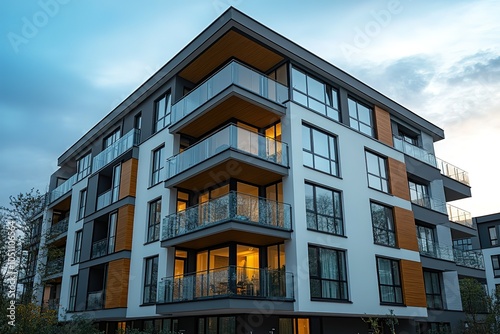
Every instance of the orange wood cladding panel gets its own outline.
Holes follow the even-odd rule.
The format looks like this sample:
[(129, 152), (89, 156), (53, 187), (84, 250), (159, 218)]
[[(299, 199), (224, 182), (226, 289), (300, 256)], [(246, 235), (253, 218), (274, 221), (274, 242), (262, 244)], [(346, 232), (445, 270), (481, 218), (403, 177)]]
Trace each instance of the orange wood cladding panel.
[(127, 205), (118, 209), (118, 215), (116, 231), (116, 236), (115, 251), (117, 252), (123, 250), (131, 250), (132, 244), (133, 223), (134, 219), (134, 205)]
[(137, 172), (138, 166), (138, 160), (134, 158), (122, 163), (120, 182), (119, 199), (129, 196), (135, 197), (136, 195)]
[(414, 251), (419, 251), (414, 218), (413, 212), (399, 207), (394, 207), (394, 218), (395, 224), (398, 243), (398, 247)]
[(107, 280), (105, 294), (105, 309), (112, 308), (127, 307), (128, 287), (129, 276), (130, 268), (130, 259), (120, 259), (108, 263), (108, 267)]
[(421, 263), (413, 261), (405, 260), (401, 260), (401, 269), (402, 283), (404, 298), (405, 306), (423, 307), (427, 307), (423, 273)]
[(409, 201), (410, 199), (408, 181), (405, 163), (399, 161), (388, 157), (388, 162), (389, 176), (391, 187), (391, 193), (395, 196), (402, 198)]
[(390, 146), (393, 146), (393, 141), (391, 125), (390, 114), (386, 111), (375, 105), (375, 118), (377, 137), (378, 140)]

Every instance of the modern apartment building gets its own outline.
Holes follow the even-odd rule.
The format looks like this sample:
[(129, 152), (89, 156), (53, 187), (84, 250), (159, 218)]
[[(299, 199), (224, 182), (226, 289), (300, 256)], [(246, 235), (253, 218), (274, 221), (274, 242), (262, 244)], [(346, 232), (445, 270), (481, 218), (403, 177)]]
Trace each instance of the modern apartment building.
[(485, 261), (485, 268), (487, 283), (487, 289), (490, 293), (500, 288), (500, 245), (499, 241), (500, 231), (500, 213), (492, 214), (478, 217), (474, 217), (474, 221), (477, 225), (479, 238)]
[(465, 277), (486, 278), (475, 227), (468, 213), (446, 203), (471, 196), (467, 173), (435, 157), (433, 143), (445, 138), (443, 130), (360, 81), (237, 10), (231, 7), (62, 155), (58, 161), (59, 169), (52, 175), (43, 228), (54, 232), (39, 241), (50, 250), (37, 260), (47, 272), (39, 277), (40, 297), (44, 304), (58, 305), (60, 320), (78, 314), (89, 314), (109, 333), (127, 327), (166, 329), (176, 333), (366, 333), (370, 328), (361, 318), (385, 317), (392, 312), (398, 319), (397, 332), (424, 333), (436, 328), (456, 328), (462, 318), (459, 279)]

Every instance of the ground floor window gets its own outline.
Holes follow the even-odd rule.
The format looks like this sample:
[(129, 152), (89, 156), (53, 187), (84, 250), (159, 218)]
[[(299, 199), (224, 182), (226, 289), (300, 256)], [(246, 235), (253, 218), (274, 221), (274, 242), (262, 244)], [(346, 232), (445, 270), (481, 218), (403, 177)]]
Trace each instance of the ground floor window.
[(419, 322), (417, 328), (417, 333), (420, 334), (432, 334), (436, 333), (443, 334), (450, 334), (452, 333), (450, 323), (428, 322)]
[(227, 317), (206, 317), (198, 319), (198, 334), (231, 334), (236, 333), (236, 320), (234, 316)]
[(279, 318), (279, 329), (278, 333), (283, 334), (310, 334), (309, 322), (309, 318)]

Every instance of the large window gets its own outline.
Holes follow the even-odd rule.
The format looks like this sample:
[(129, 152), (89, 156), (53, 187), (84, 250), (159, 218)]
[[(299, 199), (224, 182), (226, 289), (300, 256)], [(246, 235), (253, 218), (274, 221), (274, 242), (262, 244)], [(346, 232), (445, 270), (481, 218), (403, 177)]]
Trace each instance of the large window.
[(165, 162), (163, 157), (164, 153), (164, 148), (163, 146), (153, 151), (152, 164), (151, 185), (153, 185), (158, 184), (161, 180), (162, 171), (163, 171)]
[(294, 68), (292, 70), (293, 96), (294, 101), (310, 108), (332, 119), (339, 121), (340, 119), (338, 96), (337, 90), (321, 82)]
[(74, 252), (73, 263), (77, 263), (80, 262), (81, 255), (82, 239), (83, 235), (83, 231), (81, 230), (79, 231), (77, 231), (75, 235), (75, 247)]
[(337, 148), (336, 138), (332, 136), (306, 125), (302, 125), (302, 130), (303, 154), (304, 165), (336, 176), (340, 175), (339, 174)]
[(368, 184), (370, 188), (376, 189), (385, 192), (389, 192), (389, 185), (387, 169), (387, 159), (366, 150), (366, 157), (368, 180)]
[(494, 277), (500, 277), (500, 255), (494, 255), (492, 256), (491, 256), (493, 272), (494, 273)]
[(374, 136), (373, 121), (373, 110), (370, 108), (350, 98), (348, 100), (348, 104), (350, 123), (350, 127), (355, 129), (372, 137)]
[(418, 183), (413, 181), (409, 181), (410, 198), (412, 203), (419, 205), (424, 207), (431, 208), (430, 196), (429, 195), (428, 186), (424, 184)]
[(90, 174), (91, 170), (91, 153), (89, 153), (77, 161), (77, 181), (81, 180), (85, 177)]
[(111, 202), (113, 203), (119, 200), (119, 193), (121, 174), (121, 164), (118, 165), (113, 168), (113, 177), (111, 198)]
[(115, 143), (120, 137), (121, 133), (120, 129), (116, 129), (116, 130), (104, 139), (103, 144), (103, 149), (105, 149), (109, 147)]
[(379, 287), (380, 299), (381, 303), (399, 304), (403, 304), (402, 288), (401, 283), (399, 267), (399, 261), (394, 260), (385, 258), (377, 258), (378, 279), (379, 283)]
[(440, 279), (439, 273), (435, 272), (424, 271), (424, 279), (426, 295), (427, 305), (428, 308), (437, 309), (442, 309), (443, 307), (441, 292), (441, 288)]
[(322, 298), (342, 300), (348, 300), (347, 279), (345, 253), (344, 251), (337, 250), (312, 246), (309, 246), (309, 266), (311, 298)]
[(161, 198), (149, 203), (149, 210), (148, 225), (147, 238), (147, 242), (150, 242), (159, 240), (159, 236), (161, 219)]
[(236, 333), (236, 317), (232, 316), (227, 316), (221, 317), (213, 316), (215, 317), (198, 318), (198, 329), (197, 334), (214, 334), (218, 333), (223, 334), (229, 334)]
[(75, 275), (70, 277), (70, 289), (69, 300), (68, 311), (73, 312), (75, 311), (76, 305), (77, 288), (78, 282), (78, 275)]
[(396, 246), (396, 240), (392, 208), (375, 203), (371, 202), (371, 213), (373, 229), (374, 241), (377, 245), (378, 244), (394, 247)]
[(305, 184), (305, 195), (307, 219), (307, 228), (315, 230), (340, 235), (344, 234), (343, 226), (341, 197), (340, 192), (309, 184)]
[(453, 248), (468, 251), (473, 250), (472, 243), (472, 239), (470, 238), (464, 238), (462, 239), (457, 239), (453, 240)]
[(79, 200), (78, 216), (78, 220), (84, 218), (85, 214), (85, 210), (87, 194), (87, 189), (84, 189), (80, 191)]
[(156, 296), (158, 273), (158, 256), (145, 259), (145, 274), (144, 279), (143, 302), (145, 304), (152, 303), (156, 303)]
[(488, 232), (491, 246), (497, 246), (498, 244), (498, 237), (497, 230), (495, 226), (493, 226), (488, 228)]
[(155, 102), (155, 132), (159, 131), (170, 124), (171, 104), (171, 97), (170, 93), (167, 93), (160, 98), (160, 99)]

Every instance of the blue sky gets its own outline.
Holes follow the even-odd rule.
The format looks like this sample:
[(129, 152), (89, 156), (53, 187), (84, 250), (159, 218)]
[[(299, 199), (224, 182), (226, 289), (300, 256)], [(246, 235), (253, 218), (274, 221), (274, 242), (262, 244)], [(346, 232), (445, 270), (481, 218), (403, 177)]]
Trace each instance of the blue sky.
[(111, 0), (105, 1), (47, 0), (31, 1), (3, 0), (0, 6), (0, 111), (3, 117), (0, 123), (0, 206), (8, 205), (8, 196), (27, 191), (33, 187), (46, 191), (49, 177), (57, 168), (57, 159), (64, 151), (196, 36), (231, 5), (366, 83), (444, 129), (447, 139), (436, 144), (436, 156), (470, 172), (473, 198), (452, 203), (477, 215), (500, 212), (500, 203), (495, 190), (500, 188), (497, 168), (500, 164), (497, 146), (500, 141), (500, 24), (498, 20), (500, 1), (418, 1), (412, 0), (368, 1), (272, 1), (256, 0), (126, 1)]

